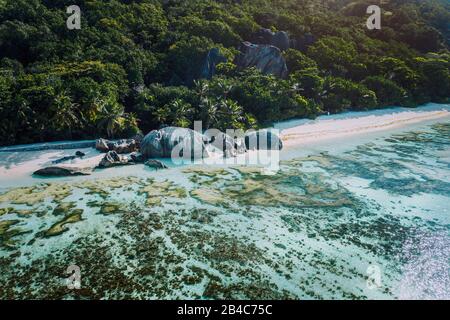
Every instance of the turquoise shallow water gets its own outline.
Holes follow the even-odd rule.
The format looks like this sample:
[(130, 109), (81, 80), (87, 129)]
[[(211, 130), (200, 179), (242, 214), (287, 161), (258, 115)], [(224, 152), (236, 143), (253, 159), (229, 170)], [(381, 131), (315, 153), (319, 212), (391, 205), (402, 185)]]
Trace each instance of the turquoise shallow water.
[[(254, 299), (405, 299), (450, 298), (450, 121), (435, 122), (378, 134), (304, 148), (291, 148), (283, 151), (280, 171), (274, 175), (264, 175), (255, 167), (225, 167), (185, 166), (157, 172), (138, 167), (106, 170), (95, 177), (25, 181), (22, 186), (4, 185), (0, 194), (0, 298), (58, 298), (213, 299), (217, 298)], [(79, 265), (81, 273), (81, 290), (70, 290), (66, 284), (66, 268), (71, 265)]]

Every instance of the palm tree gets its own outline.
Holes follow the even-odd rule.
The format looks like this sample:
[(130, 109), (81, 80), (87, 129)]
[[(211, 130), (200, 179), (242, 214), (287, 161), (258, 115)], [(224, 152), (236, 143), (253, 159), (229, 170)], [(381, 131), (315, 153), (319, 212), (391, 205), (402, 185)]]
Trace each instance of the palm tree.
[(170, 108), (173, 112), (175, 117), (174, 121), (173, 121), (175, 125), (182, 127), (187, 127), (191, 124), (191, 120), (189, 120), (189, 119), (193, 112), (191, 105), (187, 103), (180, 99), (176, 99), (170, 103)]
[(206, 97), (209, 92), (209, 84), (205, 81), (201, 81), (194, 81), (194, 87), (200, 100), (201, 100)]
[(243, 114), (243, 110), (241, 106), (236, 102), (232, 100), (220, 100), (218, 110), (218, 114), (221, 120), (219, 126), (221, 129), (234, 128), (241, 127), (241, 123), (245, 120)]
[(232, 89), (233, 89), (233, 85), (227, 83), (227, 81), (223, 80), (219, 80), (221, 81), (218, 81), (217, 85), (219, 88), (223, 97), (225, 100), (228, 99), (228, 96)]
[(53, 107), (54, 114), (50, 121), (51, 126), (57, 131), (68, 130), (68, 135), (70, 139), (72, 136), (72, 129), (80, 123), (80, 119), (78, 115), (78, 104), (72, 102), (71, 98), (64, 92), (62, 92), (56, 96), (54, 100)]
[(218, 106), (216, 102), (208, 98), (203, 98), (200, 103), (201, 120), (205, 121), (205, 129), (209, 129), (214, 124), (218, 122)]
[(124, 116), (125, 116), (124, 108), (117, 104), (109, 108), (105, 105), (102, 106), (101, 120), (99, 121), (97, 126), (100, 130), (105, 128), (108, 138), (114, 138), (116, 134), (123, 126), (125, 120)]

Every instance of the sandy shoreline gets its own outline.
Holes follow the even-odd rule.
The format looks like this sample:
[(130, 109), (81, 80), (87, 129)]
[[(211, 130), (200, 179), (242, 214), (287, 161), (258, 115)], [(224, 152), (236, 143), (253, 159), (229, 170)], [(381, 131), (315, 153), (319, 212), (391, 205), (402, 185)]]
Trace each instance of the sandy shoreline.
[(290, 147), (300, 145), (307, 145), (315, 142), (352, 136), (357, 135), (362, 135), (379, 131), (385, 131), (434, 120), (447, 118), (450, 122), (450, 105), (437, 105), (431, 104), (415, 109), (405, 109), (401, 108), (387, 109), (385, 112), (375, 111), (373, 115), (368, 112), (360, 114), (359, 118), (357, 113), (349, 113), (347, 117), (341, 115), (324, 117), (295, 126), (283, 129), (283, 127), (286, 123), (277, 125), (281, 130), (281, 137), (285, 146)]
[[(351, 141), (345, 137), (369, 137), (371, 132), (388, 132), (392, 129), (406, 127), (416, 124), (424, 124), (432, 122), (450, 121), (450, 105), (429, 104), (415, 109), (396, 108), (366, 112), (340, 114), (320, 117), (315, 120), (296, 120), (279, 123), (274, 125), (274, 129), (279, 129), (286, 150), (281, 152), (287, 157), (291, 151), (301, 150), (299, 146), (313, 147), (323, 141), (327, 143), (334, 140), (341, 141), (339, 145), (345, 141)], [(31, 183), (41, 181), (41, 179), (32, 176), (33, 172), (41, 168), (52, 165), (52, 161), (75, 153), (75, 149), (82, 151), (87, 155), (84, 159), (78, 159), (64, 163), (64, 166), (79, 167), (95, 167), (100, 161), (104, 155), (93, 148), (67, 149), (63, 148), (35, 151), (13, 151), (5, 152), (4, 147), (0, 155), (0, 187), (25, 183)], [(129, 166), (110, 170), (96, 172), (93, 177), (99, 177), (107, 175), (123, 175), (141, 173), (145, 169), (141, 166)], [(70, 144), (77, 145), (78, 141), (53, 143), (57, 145)], [(41, 144), (32, 144), (33, 149)], [(48, 146), (52, 144), (47, 143), (42, 145)], [(18, 149), (14, 145), (11, 149)], [(19, 146), (23, 148), (28, 146)]]

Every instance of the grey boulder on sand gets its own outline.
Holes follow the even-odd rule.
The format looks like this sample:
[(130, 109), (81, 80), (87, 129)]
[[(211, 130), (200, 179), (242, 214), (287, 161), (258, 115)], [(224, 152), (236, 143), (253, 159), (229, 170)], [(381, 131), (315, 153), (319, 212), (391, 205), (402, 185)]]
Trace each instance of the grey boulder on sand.
[(97, 140), (96, 141), (95, 147), (98, 151), (103, 152), (107, 152), (109, 151), (109, 147), (108, 145), (109, 141), (105, 139), (101, 138)]
[(158, 160), (153, 159), (146, 161), (145, 165), (152, 168), (155, 168), (156, 170), (161, 169), (165, 169), (169, 168), (162, 162)]
[(128, 158), (124, 156), (119, 155), (117, 152), (113, 151), (109, 151), (104, 157), (101, 161), (99, 165), (100, 168), (108, 168), (117, 166), (121, 166), (125, 165), (134, 164), (133, 162), (130, 162)]
[(67, 156), (59, 159), (52, 162), (54, 164), (59, 164), (63, 162), (70, 161), (79, 158), (83, 158), (85, 155), (86, 154), (80, 151), (77, 151), (74, 156)]
[(92, 169), (90, 168), (84, 168), (66, 167), (52, 166), (54, 167), (49, 167), (41, 169), (35, 172), (34, 171), (34, 175), (50, 177), (76, 176), (86, 175), (90, 175), (92, 173)]
[(139, 153), (135, 152), (134, 152), (129, 155), (131, 161), (135, 163), (144, 163), (145, 161), (145, 159), (143, 155)]
[(155, 130), (151, 132), (145, 137), (141, 143), (141, 153), (146, 159), (153, 158), (171, 158), (174, 154), (174, 156), (186, 159), (200, 159), (208, 156), (205, 150), (204, 136), (201, 134), (191, 129), (172, 127), (166, 127), (159, 130)]

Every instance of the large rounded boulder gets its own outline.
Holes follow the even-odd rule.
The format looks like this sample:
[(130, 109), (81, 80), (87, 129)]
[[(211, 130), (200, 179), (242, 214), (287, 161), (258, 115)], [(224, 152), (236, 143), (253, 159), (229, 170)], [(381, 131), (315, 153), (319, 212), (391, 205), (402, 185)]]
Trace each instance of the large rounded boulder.
[(225, 158), (233, 157), (246, 152), (244, 137), (236, 136), (233, 137), (229, 135), (218, 130), (208, 130), (203, 134), (208, 144), (216, 150), (222, 151)]
[(274, 46), (283, 51), (290, 49), (290, 38), (289, 34), (285, 31), (281, 31), (275, 32), (271, 31), (270, 29), (262, 28), (252, 35), (252, 39), (255, 44), (270, 45)]
[(152, 131), (146, 136), (144, 138), (141, 143), (141, 154), (146, 158), (170, 158), (177, 157), (187, 159), (197, 159), (206, 158), (208, 155), (205, 149), (204, 136), (200, 133), (191, 129), (174, 127), (168, 127), (161, 129)]
[(240, 70), (253, 67), (259, 70), (264, 74), (271, 74), (280, 78), (286, 78), (288, 74), (288, 71), (285, 58), (283, 56), (279, 48), (269, 45), (258, 45), (247, 42), (243, 42), (240, 47), (240, 54), (236, 58), (236, 64)]

